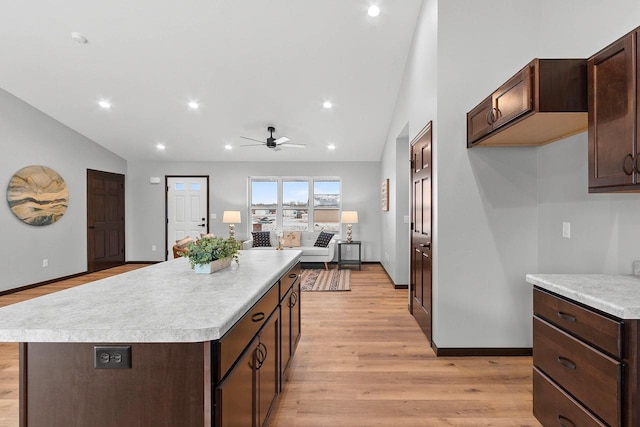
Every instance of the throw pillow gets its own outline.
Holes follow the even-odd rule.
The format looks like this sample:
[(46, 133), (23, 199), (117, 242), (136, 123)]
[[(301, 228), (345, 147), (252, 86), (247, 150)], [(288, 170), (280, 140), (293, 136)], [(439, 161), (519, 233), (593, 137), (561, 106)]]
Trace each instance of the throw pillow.
[(191, 237), (185, 237), (185, 238), (178, 240), (176, 240), (176, 244), (179, 248), (183, 249), (187, 247), (189, 244), (189, 243), (193, 242), (193, 238), (192, 240)]
[(298, 231), (285, 231), (283, 235), (284, 243), (282, 244), (286, 247), (300, 247), (301, 243), (301, 233)]
[(315, 243), (314, 244), (315, 247), (327, 247), (330, 241), (334, 235), (334, 233), (322, 232), (321, 232), (318, 237)]
[(253, 246), (254, 247), (269, 247), (271, 246), (270, 237), (270, 232), (268, 231), (261, 231), (259, 232), (252, 232)]
[(215, 235), (213, 233), (209, 233), (205, 234), (206, 233), (201, 233), (200, 237), (203, 238), (207, 237), (210, 238), (215, 238)]

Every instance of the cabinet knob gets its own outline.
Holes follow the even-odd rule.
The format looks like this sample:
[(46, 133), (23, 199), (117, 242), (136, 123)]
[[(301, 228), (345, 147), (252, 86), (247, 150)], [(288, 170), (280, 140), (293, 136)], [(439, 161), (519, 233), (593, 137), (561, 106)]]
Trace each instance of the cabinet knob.
[[(632, 175), (632, 174), (634, 170), (634, 160), (633, 155), (630, 153), (624, 157), (623, 162), (622, 168), (625, 174), (628, 175)], [(631, 170), (627, 170), (627, 159), (631, 159)], [(637, 164), (637, 157), (635, 161)]]
[(261, 312), (257, 312), (259, 313), (255, 313), (252, 317), (252, 321), (254, 322), (257, 322), (262, 321), (265, 317), (265, 313)]

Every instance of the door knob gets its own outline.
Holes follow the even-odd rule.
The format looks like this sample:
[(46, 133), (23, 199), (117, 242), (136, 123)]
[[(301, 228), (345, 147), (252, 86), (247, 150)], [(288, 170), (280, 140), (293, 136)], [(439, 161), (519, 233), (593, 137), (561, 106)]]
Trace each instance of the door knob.
[(207, 224), (201, 224), (198, 226), (203, 227), (207, 226), (205, 225)]

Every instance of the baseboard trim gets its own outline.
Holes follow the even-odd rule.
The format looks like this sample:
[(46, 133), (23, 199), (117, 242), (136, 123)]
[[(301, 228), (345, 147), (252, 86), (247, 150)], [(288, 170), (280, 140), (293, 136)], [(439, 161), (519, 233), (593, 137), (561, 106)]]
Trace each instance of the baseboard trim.
[(437, 357), (463, 357), (482, 356), (487, 357), (510, 356), (532, 356), (532, 348), (440, 348), (432, 341), (431, 346)]
[(0, 296), (3, 296), (23, 291), (31, 289), (50, 284), (56, 282), (70, 279), (82, 276), (88, 274), (86, 271), (84, 272), (78, 273), (49, 280), (45, 281), (27, 285), (16, 288), (11, 289), (2, 291), (0, 291)]
[(389, 280), (392, 284), (395, 290), (396, 289), (408, 289), (408, 284), (397, 284), (393, 281), (391, 277), (388, 273), (384, 265), (380, 262), (379, 263), (383, 270), (385, 274)]
[[(22, 286), (17, 288), (13, 288), (8, 290), (0, 291), (0, 297), (3, 296), (23, 291), (47, 285), (56, 282), (71, 279), (89, 274), (88, 271), (78, 273), (74, 274), (56, 278), (44, 281)], [(163, 261), (128, 261), (124, 264), (155, 264)]]

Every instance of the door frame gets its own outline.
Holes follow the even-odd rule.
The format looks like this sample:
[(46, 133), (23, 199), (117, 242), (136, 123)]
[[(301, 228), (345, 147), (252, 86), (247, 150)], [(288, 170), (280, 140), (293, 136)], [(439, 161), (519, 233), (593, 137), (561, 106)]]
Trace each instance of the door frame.
[(206, 178), (206, 216), (207, 220), (206, 233), (210, 232), (210, 175), (165, 175), (165, 205), (164, 209), (165, 221), (165, 261), (169, 259), (168, 257), (170, 248), (168, 244), (168, 194), (169, 190), (168, 185), (168, 180), (171, 178)]

